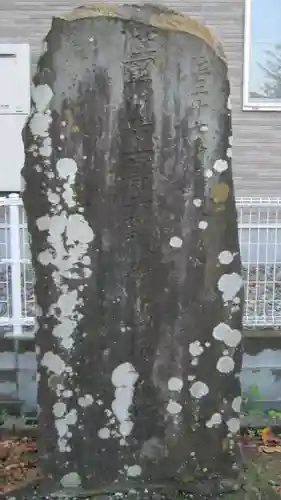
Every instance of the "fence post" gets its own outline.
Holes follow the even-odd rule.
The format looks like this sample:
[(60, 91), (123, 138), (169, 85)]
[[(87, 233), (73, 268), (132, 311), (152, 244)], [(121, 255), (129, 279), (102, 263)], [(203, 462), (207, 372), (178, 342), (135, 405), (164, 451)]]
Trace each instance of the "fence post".
[(21, 259), (20, 236), (19, 204), (16, 200), (19, 200), (19, 195), (14, 193), (9, 195), (10, 225), (10, 235), (11, 257), (11, 282), (12, 304), (12, 313), (13, 333), (14, 337), (22, 336), (22, 320), (21, 322), (22, 315), (21, 292)]

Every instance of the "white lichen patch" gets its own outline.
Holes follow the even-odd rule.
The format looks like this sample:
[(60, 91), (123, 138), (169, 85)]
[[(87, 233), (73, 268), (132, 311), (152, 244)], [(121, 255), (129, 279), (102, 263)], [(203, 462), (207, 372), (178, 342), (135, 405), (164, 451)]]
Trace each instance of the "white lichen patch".
[(206, 230), (208, 226), (208, 222), (203, 220), (199, 222), (198, 225), (199, 229), (204, 230)]
[(193, 201), (194, 206), (198, 208), (202, 206), (202, 200), (198, 198), (195, 198)]
[[(39, 113), (35, 113), (30, 120), (29, 125), (30, 130), (32, 134), (35, 138), (38, 137), (44, 139), (42, 138), (47, 138), (49, 134), (49, 130), (52, 120), (50, 116), (50, 115)], [(35, 152), (34, 151), (34, 156), (38, 156), (39, 155)]]
[(229, 147), (226, 152), (226, 154), (228, 158), (232, 158), (232, 149), (233, 148)]
[(68, 389), (67, 390), (63, 390), (62, 395), (64, 398), (69, 398), (73, 395), (73, 391)]
[(44, 354), (44, 355), (41, 360), (41, 365), (45, 367), (46, 367), (49, 372), (57, 375), (61, 375), (65, 370), (66, 366), (64, 361), (56, 354), (50, 351), (49, 351)]
[(176, 236), (170, 238), (170, 242), (169, 243), (172, 248), (181, 248), (182, 244), (183, 244), (183, 240), (180, 238)]
[(62, 158), (57, 162), (56, 167), (58, 174), (59, 178), (66, 180), (63, 185), (63, 189), (62, 196), (64, 200), (68, 207), (73, 207), (76, 205), (76, 201), (73, 195), (73, 188), (75, 181), (77, 170), (77, 164), (73, 159), (69, 158)]
[(125, 429), (125, 437), (129, 428), (132, 431), (133, 427), (129, 411), (133, 401), (134, 391), (134, 387), (139, 377), (139, 375), (131, 363), (126, 362), (117, 366), (112, 373), (112, 383), (115, 388), (115, 398), (112, 404), (112, 410), (119, 424), (119, 431), (122, 436)]
[(104, 428), (99, 429), (97, 433), (99, 438), (105, 440), (110, 438), (110, 430), (108, 428), (104, 427)]
[(230, 418), (226, 423), (230, 433), (232, 434), (236, 434), (239, 432), (240, 428), (240, 419), (238, 418)]
[(51, 139), (50, 137), (46, 137), (42, 142), (41, 146), (39, 148), (39, 154), (43, 157), (47, 158), (51, 155), (52, 151), (52, 144)]
[(205, 396), (209, 393), (209, 389), (208, 387), (204, 382), (200, 381), (195, 381), (190, 388), (190, 392), (193, 398), (200, 399)]
[(133, 422), (131, 421), (125, 421), (120, 424), (119, 429), (120, 434), (124, 437), (126, 437), (130, 435), (133, 429)]
[(182, 405), (177, 402), (173, 400), (170, 400), (167, 406), (167, 412), (172, 415), (176, 415), (180, 413), (182, 409)]
[(182, 390), (183, 386), (183, 380), (177, 377), (173, 377), (169, 379), (168, 383), (168, 387), (170, 391), (174, 391), (179, 392)]
[(232, 408), (234, 412), (239, 413), (240, 413), (242, 401), (242, 397), (241, 396), (237, 396), (237, 397), (233, 399), (232, 404)]
[(213, 337), (217, 340), (224, 342), (228, 347), (235, 347), (241, 342), (242, 338), (241, 332), (237, 329), (233, 329), (228, 325), (224, 323), (219, 323), (213, 330)]
[(63, 402), (59, 402), (58, 400), (53, 406), (53, 413), (56, 418), (61, 418), (66, 412), (66, 404)]
[(33, 86), (32, 89), (32, 96), (33, 102), (32, 115), (29, 124), (29, 126), (31, 133), (36, 139), (40, 138), (40, 143), (38, 147), (35, 143), (33, 149), (33, 156), (38, 156), (38, 152), (43, 158), (48, 158), (52, 151), (51, 140), (49, 136), (49, 130), (52, 120), (49, 111), (49, 106), (54, 93), (48, 85), (38, 85), (37, 87)]
[(32, 85), (31, 92), (31, 96), (37, 111), (41, 113), (43, 113), (49, 108), (53, 95), (52, 89), (46, 84), (36, 86)]
[(47, 215), (40, 217), (36, 220), (36, 225), (39, 231), (48, 231), (49, 229), (49, 225), (50, 219)]
[(66, 349), (72, 348), (74, 341), (72, 334), (76, 327), (78, 321), (74, 317), (74, 313), (78, 298), (78, 290), (72, 290), (67, 293), (62, 293), (59, 298), (57, 304), (57, 310), (59, 310), (59, 314), (57, 314), (57, 318), (60, 322), (54, 326), (53, 331), (54, 336), (60, 339), (61, 345)]
[(75, 425), (77, 422), (78, 417), (76, 409), (74, 408), (75, 409), (71, 409), (68, 414), (67, 413), (64, 419), (67, 425)]
[[(53, 205), (58, 205), (60, 201), (60, 197), (59, 195), (55, 193), (50, 190), (48, 190), (48, 201)], [(51, 171), (49, 174), (49, 178), (51, 174), (51, 178), (52, 178)]]
[(224, 302), (233, 301), (234, 298), (240, 290), (243, 285), (243, 281), (241, 276), (236, 273), (232, 273), (230, 274), (223, 274), (220, 278), (218, 282), (218, 288), (222, 294), (222, 295)]
[(221, 357), (220, 357), (217, 363), (216, 367), (219, 372), (225, 374), (231, 373), (234, 369), (235, 366), (234, 361), (230, 356), (223, 356)]
[(58, 437), (58, 446), (59, 450), (63, 452), (66, 451), (70, 451), (70, 447), (68, 445), (68, 439), (72, 434), (69, 427), (75, 425), (76, 425), (78, 418), (76, 409), (72, 409), (61, 418), (55, 418), (55, 426), (57, 431)]
[(208, 125), (204, 124), (201, 124), (199, 128), (200, 132), (205, 133), (208, 131)]
[(198, 340), (193, 342), (189, 345), (189, 350), (190, 354), (194, 357), (198, 357), (199, 356), (203, 353), (204, 349), (199, 341)]
[(211, 169), (207, 169), (205, 172), (205, 177), (208, 179), (212, 177), (213, 175), (213, 173)]
[(78, 399), (78, 405), (84, 408), (85, 408), (93, 404), (94, 400), (92, 395), (90, 394), (85, 394), (85, 396), (80, 396)]
[(228, 165), (227, 161), (222, 159), (219, 159), (215, 161), (213, 168), (216, 172), (221, 173), (222, 173), (228, 169)]
[(223, 265), (228, 265), (232, 262), (233, 262), (234, 257), (233, 253), (227, 250), (225, 250), (221, 252), (220, 253), (218, 256), (219, 263)]
[(199, 361), (197, 357), (194, 357), (191, 361), (191, 365), (193, 366), (197, 366)]
[(139, 465), (135, 464), (136, 465), (129, 466), (127, 469), (127, 476), (130, 477), (137, 477), (141, 475), (142, 471), (141, 467)]
[(206, 423), (206, 427), (209, 428), (215, 427), (221, 424), (222, 420), (222, 417), (220, 413), (214, 413), (210, 419)]
[[(48, 316), (53, 316), (57, 322), (53, 330), (53, 335), (59, 339), (62, 347), (69, 349), (73, 348), (74, 333), (81, 317), (77, 308), (83, 304), (83, 299), (79, 298), (77, 289), (71, 289), (67, 284), (62, 285), (62, 277), (65, 283), (69, 280), (81, 279), (81, 270), (84, 270), (84, 276), (90, 277), (91, 269), (85, 266), (85, 262), (89, 263), (87, 252), (90, 244), (94, 238), (93, 231), (81, 213), (70, 214), (66, 211), (58, 212), (58, 194), (49, 189), (46, 194), (51, 207), (50, 214), (37, 219), (37, 226), (40, 231), (48, 231), (47, 240), (48, 248), (39, 254), (38, 259), (43, 266), (52, 265), (54, 269), (52, 277), (59, 293), (58, 301), (49, 308)], [(56, 170), (58, 179), (63, 185), (62, 194), (66, 207), (70, 208), (76, 205), (75, 194), (73, 188), (77, 167), (76, 162), (70, 158), (64, 158), (57, 161)]]
[(81, 479), (77, 472), (70, 472), (62, 477), (61, 481), (60, 481), (62, 486), (65, 488), (76, 488), (80, 486), (81, 484)]

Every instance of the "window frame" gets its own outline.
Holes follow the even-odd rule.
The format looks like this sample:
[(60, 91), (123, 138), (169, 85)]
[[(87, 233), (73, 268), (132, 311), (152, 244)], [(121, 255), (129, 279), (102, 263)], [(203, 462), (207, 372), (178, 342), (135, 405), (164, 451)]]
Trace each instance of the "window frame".
[(242, 107), (243, 111), (270, 111), (281, 112), (281, 99), (276, 99), (276, 103), (270, 102), (266, 102), (266, 99), (263, 101), (260, 99), (256, 101), (249, 98), (249, 87), (250, 67), (251, 37), (251, 24), (252, 8), (252, 4), (254, 0), (245, 0), (244, 30), (244, 49), (243, 72), (243, 86)]

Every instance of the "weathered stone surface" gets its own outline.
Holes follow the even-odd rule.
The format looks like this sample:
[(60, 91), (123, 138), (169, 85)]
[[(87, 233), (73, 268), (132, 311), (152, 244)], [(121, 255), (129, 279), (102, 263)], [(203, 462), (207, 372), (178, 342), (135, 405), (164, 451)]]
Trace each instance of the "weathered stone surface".
[(34, 81), (32, 113), (25, 131), (26, 160), (23, 173), (26, 183), (24, 194), (36, 281), (35, 289), (39, 308), (36, 338), (40, 372), (39, 393), (42, 462), (45, 472), (62, 486), (93, 488), (99, 491), (125, 492), (131, 488), (155, 490), (189, 490), (194, 482), (200, 486), (202, 495), (219, 485), (214, 478), (236, 479), (239, 472), (239, 454), (234, 440), (239, 427), (240, 389), (238, 376), (241, 364), (241, 292), (240, 261), (231, 169), (231, 124), (227, 70), (221, 51), (210, 34), (196, 23), (158, 7), (107, 6), (77, 10), (65, 19), (55, 19), (47, 38), (47, 49), (40, 60)]

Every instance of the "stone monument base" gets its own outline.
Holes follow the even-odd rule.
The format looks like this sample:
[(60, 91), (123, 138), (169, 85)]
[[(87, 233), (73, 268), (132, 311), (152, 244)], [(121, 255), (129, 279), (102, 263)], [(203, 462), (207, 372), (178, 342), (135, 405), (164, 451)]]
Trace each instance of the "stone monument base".
[(173, 484), (171, 487), (158, 485), (143, 486), (137, 490), (135, 483), (132, 487), (128, 492), (126, 484), (126, 491), (122, 491), (122, 485), (115, 485), (106, 491), (75, 489), (56, 489), (53, 484), (48, 483), (32, 484), (6, 495), (6, 500), (49, 500), (53, 499), (84, 500), (172, 500), (216, 500), (220, 499), (231, 500), (276, 500), (280, 499), (280, 495), (270, 483), (270, 479), (265, 471), (257, 464), (246, 461), (244, 471), (244, 480), (240, 486), (231, 484), (227, 481), (221, 481), (220, 486), (212, 481), (204, 480), (205, 481), (194, 480), (190, 476), (190, 481), (184, 485), (180, 485), (177, 490)]

